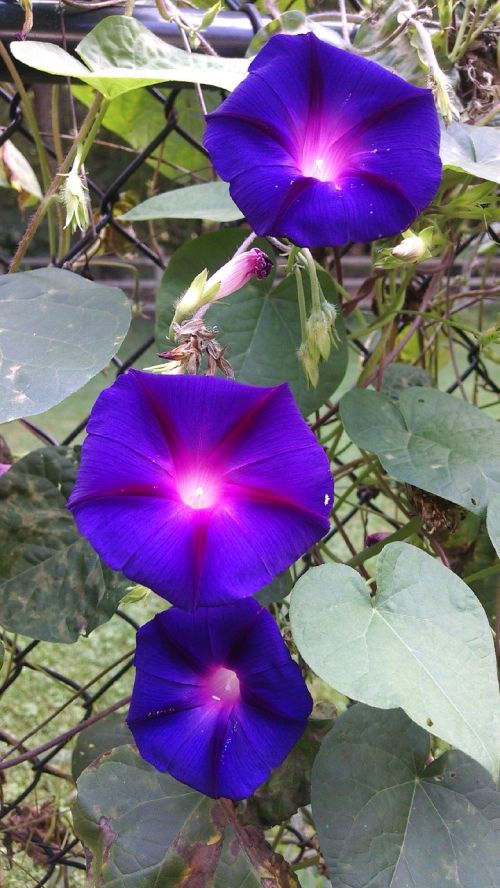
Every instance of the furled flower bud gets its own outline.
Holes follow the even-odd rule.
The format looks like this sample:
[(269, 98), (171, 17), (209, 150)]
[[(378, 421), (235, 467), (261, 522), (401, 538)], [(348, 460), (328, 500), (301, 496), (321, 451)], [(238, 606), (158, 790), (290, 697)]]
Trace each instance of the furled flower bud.
[(272, 269), (272, 262), (266, 254), (257, 247), (250, 250), (237, 254), (208, 279), (206, 269), (196, 277), (177, 305), (174, 320), (177, 324), (195, 312), (201, 317), (212, 302), (231, 294), (242, 288), (254, 275), (260, 280), (268, 276)]
[(371, 547), (382, 541), (390, 536), (390, 532), (376, 532), (366, 535), (364, 543), (365, 547)]
[(213, 275), (207, 280), (207, 290), (216, 284), (220, 285), (214, 298), (219, 299), (241, 289), (254, 275), (259, 279), (267, 278), (272, 269), (272, 262), (264, 252), (257, 247), (250, 250), (236, 255)]
[(11, 467), (10, 464), (0, 463), (0, 476), (7, 472)]
[(335, 324), (337, 313), (335, 307), (322, 298), (320, 310), (313, 310), (306, 322), (306, 328), (307, 338), (309, 345), (309, 350), (313, 353), (317, 350), (322, 360), (327, 360), (330, 354), (331, 347), (338, 338), (335, 328)]
[(318, 366), (320, 357), (319, 352), (310, 346), (310, 344), (307, 340), (306, 342), (302, 342), (297, 352), (297, 356), (302, 365), (306, 379), (312, 387), (316, 387), (319, 380), (319, 371)]
[(75, 232), (78, 227), (82, 232), (86, 229), (90, 222), (88, 192), (83, 179), (76, 164), (67, 175), (61, 190), (61, 197), (66, 210), (65, 228), (70, 227), (71, 231)]
[(422, 258), (427, 251), (427, 246), (423, 238), (419, 236), (411, 236), (406, 238), (399, 244), (392, 249), (391, 254), (396, 258), (408, 262), (417, 262)]

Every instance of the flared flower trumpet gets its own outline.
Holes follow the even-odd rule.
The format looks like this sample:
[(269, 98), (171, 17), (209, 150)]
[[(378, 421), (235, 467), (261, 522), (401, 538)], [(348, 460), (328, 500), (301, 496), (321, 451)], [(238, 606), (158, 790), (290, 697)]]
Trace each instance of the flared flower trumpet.
[(205, 144), (218, 175), (230, 183), (230, 194), (258, 235), (285, 236), (301, 247), (339, 245), (351, 240), (364, 242), (402, 232), (430, 202), (440, 184), (439, 123), (431, 91), (413, 86), (376, 63), (335, 47), (309, 33), (304, 35), (274, 35), (252, 62), (246, 78), (214, 113), (208, 114)]
[(284, 759), (305, 729), (312, 701), (297, 664), (292, 660), (272, 616), (252, 598), (222, 607), (202, 608), (193, 614), (174, 608), (160, 614), (138, 631), (135, 661), (136, 677), (127, 721), (142, 757), (161, 771), (167, 771), (180, 781), (212, 797), (245, 798), (255, 790)]
[(267, 389), (216, 378), (156, 375), (134, 370), (121, 377), (99, 396), (91, 414), (78, 477), (69, 504), (81, 532), (86, 536), (106, 563), (136, 582), (149, 587), (178, 606), (191, 610), (200, 605), (215, 605), (252, 595), (298, 558), (328, 530), (333, 486), (327, 457), (299, 413), (287, 384)]

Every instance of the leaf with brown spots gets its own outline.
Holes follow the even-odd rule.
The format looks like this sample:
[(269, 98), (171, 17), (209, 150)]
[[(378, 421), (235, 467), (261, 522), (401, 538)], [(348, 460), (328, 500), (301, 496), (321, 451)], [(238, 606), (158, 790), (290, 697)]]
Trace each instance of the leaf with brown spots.
[(141, 759), (132, 746), (121, 746), (104, 755), (78, 778), (78, 800), (73, 810), (75, 830), (88, 850), (89, 874), (98, 888), (228, 888), (300, 888), (295, 875), (280, 855), (274, 854), (260, 830), (239, 823), (233, 803), (226, 800), (215, 801), (178, 782), (168, 775), (157, 771)]
[(59, 643), (74, 643), (81, 634), (87, 634), (113, 615), (129, 584), (126, 578), (106, 567), (87, 541), (81, 536), (70, 513), (65, 505), (75, 480), (79, 462), (79, 448), (52, 446), (38, 449), (19, 460), (0, 478), (0, 621), (5, 629), (41, 640)]

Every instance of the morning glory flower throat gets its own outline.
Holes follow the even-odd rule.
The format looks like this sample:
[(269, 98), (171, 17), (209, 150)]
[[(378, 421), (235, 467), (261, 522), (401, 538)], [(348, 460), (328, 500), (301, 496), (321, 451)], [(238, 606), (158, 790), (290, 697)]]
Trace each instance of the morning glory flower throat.
[(230, 183), (230, 194), (258, 235), (286, 236), (300, 247), (334, 246), (351, 240), (362, 242), (396, 234), (407, 228), (432, 199), (440, 184), (439, 125), (431, 91), (415, 87), (374, 62), (334, 47), (310, 33), (303, 35), (274, 35), (251, 63), (248, 76), (209, 118), (204, 142), (218, 175)]
[(78, 477), (69, 502), (79, 528), (110, 567), (124, 572), (127, 577), (150, 588), (182, 608), (193, 609), (199, 605), (211, 606), (252, 595), (285, 569), (328, 531), (333, 485), (327, 457), (300, 414), (287, 384), (267, 389), (211, 377), (165, 376), (131, 370), (100, 395), (91, 414)]
[(298, 666), (292, 659), (270, 614), (252, 598), (222, 607), (202, 608), (190, 614), (175, 607), (158, 615), (138, 631), (135, 661), (136, 677), (127, 721), (142, 757), (161, 771), (167, 771), (178, 780), (212, 797), (244, 798), (251, 794), (284, 759), (305, 729), (312, 702)]

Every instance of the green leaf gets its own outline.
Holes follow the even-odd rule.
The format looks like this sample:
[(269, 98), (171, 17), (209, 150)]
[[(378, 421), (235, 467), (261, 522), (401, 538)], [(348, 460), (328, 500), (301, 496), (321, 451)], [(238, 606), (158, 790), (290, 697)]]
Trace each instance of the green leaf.
[(232, 200), (229, 194), (229, 187), (226, 182), (217, 181), (179, 188), (152, 197), (133, 208), (121, 217), (125, 221), (141, 221), (155, 219), (173, 218), (190, 219), (201, 219), (218, 222), (228, 222), (243, 218), (242, 214)]
[(421, 368), (412, 365), (401, 363), (390, 363), (384, 372), (381, 388), (382, 393), (393, 401), (398, 402), (401, 391), (411, 387), (421, 387), (428, 388), (434, 386), (434, 382), (429, 373)]
[(121, 289), (91, 282), (69, 271), (51, 268), (2, 276), (0, 280), (0, 422), (45, 411), (80, 388), (103, 368), (117, 351), (127, 332), (131, 317), (129, 301)]
[[(286, 279), (275, 289), (271, 289), (272, 277), (258, 282), (255, 278), (239, 291), (215, 303), (206, 314), (207, 323), (219, 329), (218, 342), (229, 347), (227, 356), (237, 379), (250, 384), (272, 386), (288, 381), (301, 412), (308, 415), (320, 407), (334, 392), (342, 380), (347, 368), (347, 349), (344, 326), (333, 282), (329, 275), (319, 271), (319, 279), (325, 298), (338, 308), (337, 330), (340, 338), (340, 346), (332, 349), (329, 361), (320, 365), (319, 387), (312, 389), (308, 388), (303, 371), (296, 355), (300, 342), (300, 323), (295, 280), (293, 276)], [(192, 281), (196, 273), (207, 267), (210, 275), (230, 259), (245, 237), (245, 233), (227, 229), (213, 234), (205, 235), (183, 245), (173, 256), (165, 273), (158, 293), (157, 316), (158, 349), (164, 351), (166, 338), (173, 315), (173, 306)], [(310, 294), (309, 276), (304, 272), (303, 279), (307, 300)], [(269, 244), (258, 240), (251, 244), (270, 252)]]
[(233, 89), (246, 75), (248, 64), (247, 60), (189, 53), (166, 43), (133, 18), (119, 15), (110, 15), (100, 21), (78, 45), (76, 51), (85, 64), (78, 61), (59, 46), (37, 41), (15, 41), (10, 44), (11, 52), (17, 60), (31, 67), (54, 75), (76, 78), (97, 89), (105, 98), (109, 99), (144, 86), (167, 82), (186, 83), (199, 83), (227, 90)]
[(167, 888), (183, 885), (187, 888), (258, 888), (299, 888), (295, 876), (281, 857), (273, 853), (259, 830), (238, 823), (231, 803), (214, 801), (182, 784), (143, 761), (131, 747), (121, 746), (90, 766), (78, 779), (78, 800), (73, 810), (74, 828), (92, 855), (91, 874), (99, 888)]
[(287, 569), (275, 577), (272, 582), (261, 589), (255, 596), (258, 601), (265, 606), (275, 602), (280, 601), (284, 598), (291, 592), (293, 585), (292, 577), (289, 570)]
[(340, 717), (324, 740), (313, 769), (312, 792), (312, 810), (322, 851), (335, 888), (472, 888), (494, 888), (498, 883), (499, 854), (494, 821), (500, 810), (499, 797), (488, 774), (478, 765), (460, 752), (447, 753), (425, 767), (430, 748), (428, 735), (409, 721), (403, 712), (376, 710), (360, 704), (352, 707)]
[(133, 743), (133, 737), (124, 719), (124, 715), (115, 711), (79, 733), (72, 753), (71, 764), (72, 777), (76, 781), (82, 772), (99, 757), (117, 747)]
[(295, 642), (302, 656), (314, 671), (337, 690), (353, 699), (382, 708), (401, 707), (418, 724), (475, 758), (496, 776), (500, 759), (500, 718), (495, 656), (491, 632), (484, 610), (473, 593), (463, 581), (439, 562), (417, 548), (404, 543), (391, 543), (384, 548), (377, 562), (377, 594), (372, 600), (368, 587), (356, 571), (345, 565), (324, 565), (310, 570), (296, 583), (291, 600), (290, 618)]
[(266, 828), (287, 821), (297, 812), (298, 808), (308, 805), (311, 799), (311, 775), (313, 763), (319, 750), (322, 739), (331, 728), (334, 720), (330, 718), (326, 719), (313, 718), (309, 720), (306, 731), (285, 760), (246, 802), (242, 803), (244, 820)]
[(73, 486), (78, 467), (79, 449), (59, 447), (47, 447), (34, 451), (13, 465), (0, 479), (0, 622), (7, 630), (45, 641), (68, 643), (76, 641), (81, 633), (87, 634), (112, 616), (129, 583), (125, 578), (106, 567), (85, 539), (79, 534), (72, 516), (66, 507), (66, 501)]
[[(103, 118), (103, 127), (121, 138), (138, 151), (143, 151), (165, 126), (165, 117), (164, 106), (145, 87), (113, 98)], [(178, 179), (183, 172), (206, 170), (208, 176), (211, 170), (210, 161), (175, 131), (171, 131), (168, 136), (168, 151), (156, 151), (145, 162), (159, 171), (162, 175)], [(185, 90), (176, 98), (175, 111), (179, 125), (195, 139), (201, 142), (205, 126), (201, 114), (197, 97), (193, 90)], [(87, 86), (74, 84), (72, 91), (78, 100), (88, 108), (94, 99), (94, 90)], [(205, 102), (209, 111), (214, 109), (219, 102), (219, 98), (216, 94), (206, 91)]]
[(496, 494), (491, 500), (488, 506), (486, 523), (489, 536), (498, 555), (500, 558), (500, 494)]
[(443, 165), (495, 183), (500, 183), (500, 130), (496, 127), (480, 126), (454, 122), (450, 126), (442, 128), (440, 154)]
[(371, 390), (353, 389), (340, 400), (340, 415), (348, 436), (359, 447), (376, 453), (389, 475), (462, 506), (477, 514), (484, 512), (491, 497), (500, 490), (500, 426), (482, 411), (458, 398), (433, 389), (411, 388), (401, 392), (397, 406), (382, 394)]

